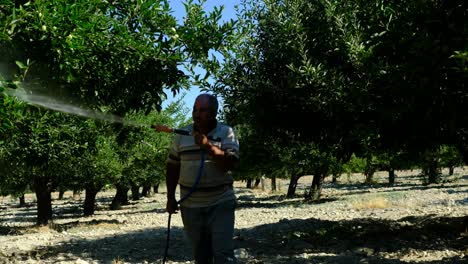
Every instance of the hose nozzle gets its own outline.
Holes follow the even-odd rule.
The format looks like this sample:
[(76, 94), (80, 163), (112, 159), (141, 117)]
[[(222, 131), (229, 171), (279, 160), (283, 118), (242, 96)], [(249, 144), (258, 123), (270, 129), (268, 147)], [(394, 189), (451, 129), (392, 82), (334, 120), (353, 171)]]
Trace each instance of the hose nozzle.
[(181, 129), (177, 129), (171, 128), (167, 126), (159, 124), (153, 124), (155, 125), (151, 125), (151, 129), (152, 128), (159, 132), (172, 133), (174, 133), (182, 135), (187, 135), (185, 136), (191, 135), (190, 131), (183, 130)]
[[(176, 129), (163, 125), (159, 124), (155, 124), (150, 126), (158, 132), (173, 133), (186, 136), (191, 136), (193, 132), (181, 129)], [(221, 139), (217, 137), (215, 138), (211, 136), (208, 136), (208, 139), (213, 141), (220, 142), (221, 142)]]

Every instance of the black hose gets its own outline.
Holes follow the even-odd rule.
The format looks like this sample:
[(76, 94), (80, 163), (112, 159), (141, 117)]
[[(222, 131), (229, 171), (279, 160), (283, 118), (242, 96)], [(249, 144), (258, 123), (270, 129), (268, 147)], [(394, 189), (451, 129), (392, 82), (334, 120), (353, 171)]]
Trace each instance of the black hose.
[(167, 232), (166, 243), (164, 255), (162, 263), (165, 264), (166, 262), (169, 247), (170, 235), (170, 231), (171, 215), (173, 214), (169, 213), (168, 219)]
[[(179, 204), (188, 198), (196, 189), (202, 175), (205, 161), (205, 151), (201, 149), (200, 158), (200, 164), (197, 177), (194, 184), (192, 186), (188, 193), (182, 197), (178, 202), (177, 200), (177, 204)], [(171, 217), (172, 213), (169, 213), (167, 229), (167, 233), (165, 250), (164, 254), (163, 261), (162, 263), (165, 264), (166, 262), (169, 247), (170, 235)]]

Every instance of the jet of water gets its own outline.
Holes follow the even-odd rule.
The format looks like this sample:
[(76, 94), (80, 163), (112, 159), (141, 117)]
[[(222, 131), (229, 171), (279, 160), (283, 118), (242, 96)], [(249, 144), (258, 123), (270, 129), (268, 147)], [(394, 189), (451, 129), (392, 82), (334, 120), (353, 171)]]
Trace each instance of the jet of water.
[(67, 103), (51, 97), (30, 92), (23, 89), (8, 89), (8, 88), (4, 90), (8, 95), (17, 97), (20, 100), (32, 105), (40, 106), (45, 108), (53, 110), (76, 115), (88, 118), (96, 119), (110, 122), (115, 123), (119, 123), (127, 125), (136, 126), (146, 126), (144, 125), (133, 121), (127, 120), (119, 116), (100, 112), (93, 110), (80, 107), (73, 105)]

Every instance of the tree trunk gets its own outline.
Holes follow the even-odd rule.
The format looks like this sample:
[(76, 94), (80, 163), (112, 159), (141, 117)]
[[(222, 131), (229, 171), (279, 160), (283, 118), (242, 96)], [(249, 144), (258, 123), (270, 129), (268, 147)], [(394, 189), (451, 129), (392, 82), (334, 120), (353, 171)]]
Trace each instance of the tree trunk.
[(156, 183), (153, 187), (153, 192), (156, 193), (160, 193), (158, 191), (160, 183)]
[(455, 166), (451, 165), (449, 167), (449, 176), (452, 176), (454, 173), (454, 167)]
[(19, 207), (25, 207), (26, 205), (25, 199), (25, 195), (23, 193), (19, 198)]
[(337, 178), (338, 180), (339, 174), (338, 173), (334, 173), (332, 177), (332, 183), (337, 183)]
[(48, 188), (47, 179), (42, 179), (38, 177), (34, 177), (34, 183), (33, 183), (36, 196), (37, 200), (37, 225), (47, 225), (52, 218), (52, 207), (51, 190)]
[(134, 184), (132, 184), (131, 187), (132, 200), (136, 201), (140, 199), (140, 195), (139, 191), (140, 187), (138, 185)]
[(365, 177), (365, 184), (371, 184), (373, 181), (373, 177), (375, 170), (373, 168), (369, 167), (370, 168), (366, 168), (364, 173)]
[(373, 176), (376, 170), (374, 165), (372, 162), (372, 156), (368, 156), (366, 160), (366, 164), (364, 173), (365, 177), (365, 183), (367, 184), (371, 184), (373, 181)]
[(247, 179), (246, 184), (246, 188), (251, 189), (252, 187), (252, 179)]
[[(467, 132), (463, 132), (459, 131), (455, 138), (456, 142), (455, 146), (456, 146), (464, 162), (464, 164), (468, 164), (468, 143), (467, 145), (468, 134)], [(461, 131), (465, 131), (467, 130), (463, 130)]]
[(91, 187), (86, 187), (85, 190), (85, 199), (83, 207), (84, 207), (84, 213), (83, 211), (84, 216), (89, 216), (94, 215), (95, 210), (96, 198), (98, 191), (99, 193), (100, 188), (97, 188), (93, 186)]
[(144, 184), (142, 190), (142, 194), (140, 194), (144, 197), (150, 197), (151, 195), (151, 184)]
[(388, 172), (389, 172), (389, 183), (390, 185), (394, 185), (395, 181), (395, 170), (392, 168), (390, 168)]
[(365, 182), (366, 184), (370, 184), (374, 181), (373, 180), (374, 171), (370, 170), (371, 171), (366, 171), (365, 176)]
[(116, 184), (116, 193), (114, 197), (110, 206), (111, 211), (112, 210), (116, 210), (121, 209), (122, 204), (123, 205), (127, 205), (128, 203), (128, 192), (129, 188), (121, 184)]
[(292, 198), (294, 197), (298, 182), (301, 176), (297, 175), (296, 175), (291, 176), (291, 177), (289, 185), (287, 194), (287, 198)]
[(428, 182), (429, 184), (433, 184), (438, 182), (438, 175), (439, 177), (438, 168), (438, 163), (436, 159), (436, 158), (432, 159), (429, 165), (428, 176)]
[(275, 192), (276, 190), (277, 192), (276, 177), (277, 176), (272, 176), (271, 179), (271, 191)]
[(424, 158), (422, 166), (422, 174), (426, 177), (428, 177), (424, 179), (427, 179), (427, 184), (433, 184), (439, 182), (440, 170), (438, 167), (439, 165), (439, 151), (437, 147), (433, 147), (431, 148), (426, 150), (424, 154)]
[(320, 173), (316, 173), (313, 177), (313, 180), (308, 193), (306, 194), (305, 199), (308, 200), (317, 201), (320, 199), (321, 195), (322, 188), (325, 174)]
[(59, 200), (63, 200), (64, 196), (65, 190), (61, 189), (59, 189), (59, 194), (58, 198)]
[(256, 188), (260, 185), (260, 181), (261, 181), (258, 177), (256, 180), (255, 178), (254, 188)]
[(427, 150), (425, 154), (425, 163), (424, 167), (426, 176), (427, 174), (428, 184), (433, 184), (438, 182), (440, 172), (438, 167), (439, 163), (438, 151), (436, 150)]

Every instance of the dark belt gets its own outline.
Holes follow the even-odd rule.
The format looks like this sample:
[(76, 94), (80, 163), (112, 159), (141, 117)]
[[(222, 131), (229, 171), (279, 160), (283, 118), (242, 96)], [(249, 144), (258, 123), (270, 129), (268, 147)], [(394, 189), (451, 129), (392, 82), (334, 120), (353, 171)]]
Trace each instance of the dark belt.
[[(204, 187), (196, 187), (195, 191), (209, 192), (223, 190), (231, 189), (233, 188), (233, 184), (231, 183), (229, 184), (225, 184), (216, 186)], [(191, 191), (189, 190), (193, 187), (189, 187), (181, 185), (180, 186), (181, 190), (187, 191)]]

